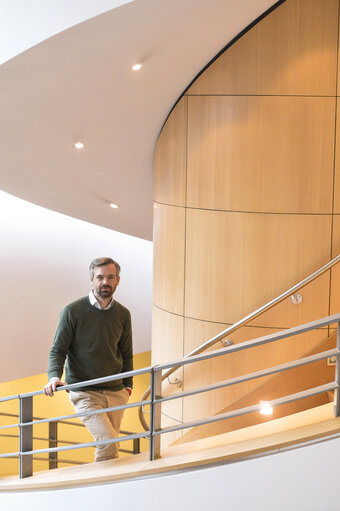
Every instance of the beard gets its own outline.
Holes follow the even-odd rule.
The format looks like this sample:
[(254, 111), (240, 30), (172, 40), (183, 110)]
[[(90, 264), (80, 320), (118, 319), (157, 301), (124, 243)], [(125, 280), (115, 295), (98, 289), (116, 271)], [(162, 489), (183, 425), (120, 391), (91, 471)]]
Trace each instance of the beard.
[(116, 288), (116, 286), (112, 287), (113, 286), (101, 286), (98, 291), (98, 295), (103, 298), (107, 298), (113, 295), (114, 292)]

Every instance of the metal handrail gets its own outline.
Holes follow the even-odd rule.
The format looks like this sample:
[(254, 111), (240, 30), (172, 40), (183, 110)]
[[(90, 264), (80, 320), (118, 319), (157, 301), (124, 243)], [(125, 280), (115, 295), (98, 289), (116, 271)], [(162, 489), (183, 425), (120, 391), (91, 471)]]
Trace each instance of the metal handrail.
[[(154, 435), (159, 435), (167, 433), (195, 427), (216, 422), (227, 419), (241, 416), (250, 413), (257, 412), (261, 409), (261, 404), (256, 404), (251, 406), (228, 412), (204, 419), (189, 422), (182, 424), (179, 426), (170, 426), (154, 432)], [(297, 393), (285, 396), (268, 402), (268, 405), (272, 406), (272, 407), (293, 402), (299, 400), (337, 389), (338, 387), (336, 381)]]
[(325, 352), (301, 358), (295, 361), (282, 364), (267, 369), (256, 371), (255, 372), (221, 381), (215, 384), (212, 384), (201, 387), (192, 391), (183, 392), (160, 398), (156, 402), (160, 403), (201, 393), (203, 388), (207, 391), (218, 390), (218, 389), (253, 380), (259, 378), (272, 375), (276, 373), (309, 364), (310, 363), (330, 358), (337, 355), (337, 349), (332, 349)]
[[(340, 261), (340, 253), (338, 255), (304, 279), (286, 291), (256, 310), (222, 331), (183, 357), (185, 359), (200, 354), (210, 347), (224, 339), (228, 335), (236, 331), (250, 321), (255, 319), (262, 314), (281, 302), (286, 298), (290, 296), (331, 268)], [(139, 409), (139, 418), (142, 425), (147, 432), (149, 428), (144, 416), (144, 410), (145, 402)], [(166, 379), (182, 366), (177, 366), (171, 368), (162, 375), (162, 382)], [(141, 399), (142, 402), (150, 396), (150, 387), (147, 388)]]
[[(140, 369), (117, 374), (85, 381), (61, 386), (57, 387), (56, 391), (80, 389), (84, 387), (89, 387), (102, 384), (121, 379), (144, 374), (150, 373), (152, 367), (146, 367), (141, 369)], [(39, 390), (28, 393), (12, 395), (6, 397), (0, 398), (0, 402), (4, 402), (17, 399), (24, 398), (32, 397), (45, 394), (43, 390)]]
[[(141, 402), (133, 403), (128, 403), (123, 406), (111, 407), (90, 412), (86, 412), (45, 419), (38, 419), (33, 417), (33, 397), (39, 395), (43, 395), (44, 391), (40, 390), (23, 394), (18, 394), (0, 398), (0, 403), (18, 399), (20, 404), (19, 423), (0, 426), (0, 430), (19, 427), (19, 452), (13, 452), (0, 454), (0, 458), (8, 458), (19, 457), (20, 478), (32, 475), (32, 462), (34, 454), (49, 453), (56, 453), (77, 448), (94, 447), (98, 445), (107, 445), (123, 441), (134, 440), (134, 451), (125, 451), (135, 453), (135, 447), (140, 438), (149, 438), (149, 433), (138, 433), (126, 434), (117, 438), (112, 439), (99, 442), (98, 441), (79, 444), (80, 443), (59, 447), (50, 447), (46, 449), (33, 450), (33, 426), (37, 424), (63, 422), (68, 419), (100, 414), (108, 411), (121, 410), (140, 406)], [(74, 389), (82, 389), (85, 387), (90, 387), (132, 376), (136, 376), (146, 374), (152, 374), (153, 368), (148, 367), (140, 369), (76, 383), (61, 386), (56, 388), (56, 392)], [(56, 457), (50, 460), (54, 468), (57, 461)], [(17, 414), (10, 414), (4, 413), (5, 416), (13, 417)], [(53, 438), (53, 442), (57, 442), (57, 438)]]
[[(329, 350), (304, 359), (302, 365), (324, 359), (326, 355), (336, 356), (335, 381), (293, 394), (280, 397), (268, 402), (272, 407), (288, 403), (337, 389), (334, 413), (337, 418), (340, 414), (340, 394), (339, 390), (340, 376), (340, 313), (328, 317), (279, 332), (217, 350), (207, 354), (194, 356), (189, 359), (185, 357), (179, 360), (169, 363), (159, 365), (154, 368), (154, 372), (161, 377), (162, 371), (169, 367), (178, 367), (239, 351), (266, 344), (313, 330), (337, 323), (337, 346), (335, 350)], [(157, 458), (160, 454), (160, 436), (165, 433), (182, 430), (231, 418), (259, 411), (261, 404), (255, 405), (210, 417), (164, 428), (160, 427), (160, 416), (150, 432), (150, 437), (153, 443), (157, 443), (153, 450)], [(285, 364), (254, 373), (244, 375), (243, 379), (252, 379), (275, 373), (279, 373), (298, 366), (297, 360)], [(167, 400), (175, 399), (183, 396), (182, 392), (165, 398), (156, 395), (153, 401), (153, 413), (156, 406)], [(201, 388), (186, 392), (186, 397), (212, 390), (210, 385)], [(239, 383), (238, 377), (219, 383), (224, 387)], [(151, 393), (155, 394), (156, 383), (155, 382)], [(159, 378), (158, 386), (162, 379)]]
[[(2, 426), (0, 426), (0, 430), (21, 427), (33, 426), (39, 424), (47, 423), (56, 422), (70, 418), (85, 417), (97, 415), (108, 412), (122, 410), (135, 407), (140, 406), (141, 402), (140, 401), (135, 403), (129, 403), (125, 405), (121, 405), (113, 407), (109, 407), (94, 411), (77, 413), (53, 418), (48, 418), (23, 422), (21, 421), (18, 423)], [(60, 389), (63, 390), (65, 386)], [(151, 401), (148, 403), (151, 404)]]
[(0, 454), (0, 458), (10, 458), (14, 456), (30, 456), (36, 453), (42, 454), (43, 453), (48, 453), (64, 451), (72, 450), (80, 448), (95, 447), (98, 445), (108, 445), (113, 444), (119, 442), (123, 440), (131, 440), (139, 438), (146, 438), (148, 435), (148, 433), (135, 433), (137, 434), (130, 435), (123, 438), (121, 437), (113, 438), (109, 440), (96, 441), (84, 443), (80, 443), (73, 445), (58, 447), (51, 448), (22, 451), (7, 453)]
[[(19, 455), (20, 465), (20, 477), (26, 477), (32, 475), (32, 462), (33, 456), (45, 453), (54, 453), (99, 445), (108, 445), (124, 440), (131, 440), (139, 438), (146, 438), (150, 440), (150, 461), (160, 457), (160, 438), (162, 434), (215, 422), (259, 411), (259, 404), (231, 411), (215, 416), (189, 422), (176, 426), (161, 428), (160, 415), (160, 409), (162, 401), (184, 397), (182, 393), (165, 398), (161, 397), (161, 381), (162, 371), (170, 367), (177, 367), (206, 360), (215, 357), (225, 356), (231, 353), (274, 342), (284, 338), (292, 338), (296, 335), (337, 323), (337, 346), (335, 350), (329, 350), (308, 357), (253, 373), (241, 376), (240, 378), (251, 380), (275, 373), (279, 373), (300, 365), (315, 362), (329, 356), (335, 356), (337, 360), (336, 364), (334, 381), (293, 394), (282, 396), (269, 402), (273, 407), (337, 389), (334, 412), (336, 417), (340, 417), (340, 395), (339, 391), (340, 381), (339, 359), (340, 353), (340, 313), (325, 318), (262, 337), (203, 354), (196, 355), (190, 358), (184, 358), (168, 363), (137, 371), (141, 374), (148, 372), (151, 376), (151, 425), (150, 432), (138, 433), (128, 436), (101, 441), (35, 450), (32, 449), (33, 424), (41, 421), (32, 421), (32, 397), (38, 393), (22, 394), (20, 398), (20, 448), (18, 452), (13, 452), (0, 454), (0, 458), (11, 458)], [(213, 388), (210, 385), (184, 393), (188, 396), (209, 391)], [(222, 388), (239, 383), (238, 377), (218, 383)], [(66, 386), (62, 386), (57, 390), (62, 391), (66, 390)], [(132, 406), (126, 405), (115, 409), (128, 408)], [(96, 411), (103, 414), (105, 409)], [(85, 386), (82, 382), (77, 386)], [(111, 376), (112, 381), (117, 376)], [(6, 397), (1, 400), (6, 402)], [(121, 377), (128, 373), (122, 373)], [(92, 382), (87, 382), (88, 386)]]

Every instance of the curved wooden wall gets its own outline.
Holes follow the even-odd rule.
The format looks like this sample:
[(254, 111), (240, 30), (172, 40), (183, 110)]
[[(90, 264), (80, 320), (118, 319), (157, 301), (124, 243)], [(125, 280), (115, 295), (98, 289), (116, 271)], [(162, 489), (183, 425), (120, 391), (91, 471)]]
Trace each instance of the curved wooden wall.
[[(229, 324), (233, 323), (290, 287), (340, 252), (340, 194), (339, 117), (338, 36), (339, 0), (286, 0), (229, 48), (199, 76), (173, 110), (160, 135), (155, 156), (154, 276), (153, 363), (180, 357)], [(297, 306), (287, 300), (233, 337), (236, 342), (339, 311), (340, 299), (339, 282), (340, 266), (308, 285), (302, 292), (304, 302)], [(255, 370), (264, 357), (268, 365), (302, 355), (323, 339), (327, 332), (320, 332), (296, 344), (278, 345), (265, 353), (259, 349), (247, 358), (236, 354), (232, 360), (184, 370), (185, 388), (231, 375), (236, 371)], [(173, 404), (167, 424), (215, 413), (253, 388), (254, 383), (248, 383), (233, 390), (225, 390), (202, 396), (190, 407), (186, 402)]]

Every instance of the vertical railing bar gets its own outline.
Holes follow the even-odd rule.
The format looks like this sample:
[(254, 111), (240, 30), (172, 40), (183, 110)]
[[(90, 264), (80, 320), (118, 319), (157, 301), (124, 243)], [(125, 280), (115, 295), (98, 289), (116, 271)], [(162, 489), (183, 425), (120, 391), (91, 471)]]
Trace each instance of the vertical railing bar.
[[(162, 404), (157, 402), (157, 400), (162, 398), (162, 371), (158, 369), (155, 373), (155, 402), (153, 411), (154, 413), (153, 428), (153, 432), (161, 430), (161, 410)], [(153, 459), (157, 459), (160, 458), (161, 439), (161, 435), (154, 435), (153, 450)]]
[(161, 398), (162, 382), (162, 371), (157, 368), (159, 367), (153, 367), (151, 375), (151, 403), (150, 426), (150, 461), (160, 458), (160, 446), (161, 442), (160, 435), (154, 435), (155, 431), (160, 430), (161, 426), (161, 403), (157, 403), (157, 399)]
[(150, 401), (151, 399), (150, 408), (150, 420), (149, 431), (150, 435), (149, 448), (149, 457), (150, 461), (154, 460), (154, 422), (155, 390), (155, 371), (153, 367), (150, 374)]
[[(339, 353), (336, 357), (336, 363), (335, 380), (337, 385), (336, 392), (335, 400), (334, 413), (335, 417), (339, 417), (340, 415), (340, 368)], [(340, 322), (338, 322), (337, 325), (337, 348), (338, 354), (340, 351)]]
[(138, 438), (133, 440), (133, 454), (139, 454), (140, 452), (140, 439)]
[(19, 478), (31, 477), (33, 473), (33, 455), (21, 455), (24, 452), (33, 450), (33, 426), (24, 426), (24, 423), (28, 423), (32, 422), (33, 414), (33, 396), (23, 397), (19, 397), (19, 420), (21, 425), (19, 428)]
[[(49, 425), (49, 448), (59, 447), (58, 446), (58, 423), (57, 421), (55, 422), (50, 422)], [(49, 455), (49, 470), (53, 469), (58, 468), (58, 452), (50, 452)]]

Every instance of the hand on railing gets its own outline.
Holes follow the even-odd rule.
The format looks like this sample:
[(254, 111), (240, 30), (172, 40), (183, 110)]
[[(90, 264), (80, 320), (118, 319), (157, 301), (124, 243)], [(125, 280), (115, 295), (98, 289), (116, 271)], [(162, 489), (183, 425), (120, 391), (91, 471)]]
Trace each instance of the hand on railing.
[[(63, 386), (68, 384), (56, 377), (52, 377), (46, 385), (44, 386), (43, 391), (44, 392), (46, 396), (53, 397), (55, 391), (58, 386)], [(66, 390), (66, 392), (69, 392), (69, 390)]]

